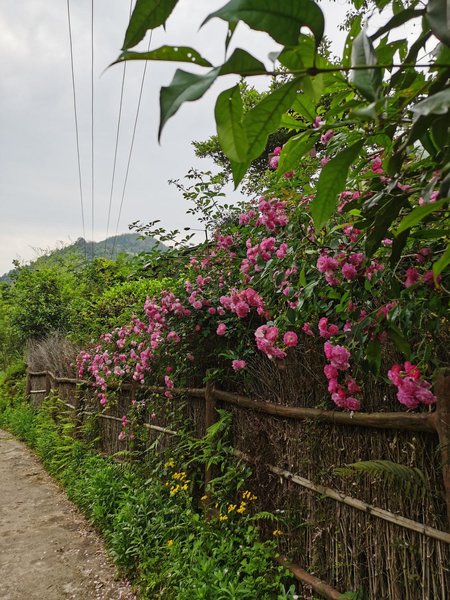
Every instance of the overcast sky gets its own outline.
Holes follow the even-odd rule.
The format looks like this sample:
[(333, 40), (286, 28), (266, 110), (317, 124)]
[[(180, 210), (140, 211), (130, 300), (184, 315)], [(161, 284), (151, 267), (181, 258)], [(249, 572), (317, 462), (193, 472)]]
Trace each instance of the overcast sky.
[[(1, 203), (0, 248), (0, 274), (10, 269), (14, 258), (27, 261), (35, 256), (34, 248), (54, 248), (57, 243), (74, 241), (83, 235), (77, 167), (66, 1), (24, 0), (17, 2), (0, 0), (0, 195)], [(157, 142), (159, 88), (169, 83), (177, 66), (173, 63), (149, 63), (134, 149), (118, 233), (128, 231), (129, 222), (161, 219), (164, 226), (181, 228), (194, 223), (185, 215), (186, 204), (168, 180), (182, 178), (191, 166), (207, 169), (212, 165), (195, 158), (191, 141), (206, 138), (214, 132), (213, 107), (219, 89), (233, 84), (232, 76), (222, 84), (216, 84), (203, 100), (184, 105), (164, 129), (161, 146)], [(103, 71), (119, 54), (128, 20), (129, 0), (95, 0), (94, 67), (95, 120), (94, 141), (95, 151), (94, 240), (105, 238), (109, 203), (122, 71), (122, 64)], [(71, 1), (71, 9), (82, 166), (86, 238), (91, 240), (90, 55), (90, 0)], [(226, 24), (216, 18), (199, 31), (198, 27), (206, 15), (225, 4), (225, 0), (180, 0), (164, 32), (162, 28), (153, 34), (152, 49), (165, 44), (192, 45), (214, 64), (221, 64)], [(143, 66), (142, 61), (127, 65), (122, 122), (109, 235), (115, 233)], [(268, 65), (267, 54), (278, 47), (266, 34), (251, 32), (241, 24), (233, 42), (249, 50)], [(340, 52), (345, 37), (335, 27), (344, 17), (346, 10), (345, 1), (320, 3), (326, 14), (327, 33), (335, 42), (336, 52)]]

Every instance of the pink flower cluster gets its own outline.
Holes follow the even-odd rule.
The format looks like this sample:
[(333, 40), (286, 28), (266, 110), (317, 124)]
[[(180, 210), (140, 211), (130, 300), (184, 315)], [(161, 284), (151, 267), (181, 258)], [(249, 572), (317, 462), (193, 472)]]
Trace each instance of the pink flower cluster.
[(331, 286), (339, 285), (340, 281), (338, 277), (339, 271), (342, 279), (349, 281), (355, 280), (361, 272), (361, 268), (365, 260), (365, 255), (359, 252), (347, 254), (343, 252), (331, 257), (327, 251), (323, 251), (320, 255), (317, 261), (316, 266), (319, 272), (323, 273), (327, 282)]
[[(333, 402), (339, 407), (351, 411), (356, 411), (360, 410), (360, 401), (353, 396), (361, 392), (361, 388), (351, 376), (347, 375), (342, 378), (342, 374), (350, 368), (349, 361), (350, 353), (345, 347), (338, 345), (334, 345), (327, 341), (324, 345), (324, 352), (329, 364), (325, 365), (324, 369), (324, 373), (328, 381), (328, 391), (330, 392)], [(340, 383), (339, 378), (342, 380)]]
[[(265, 309), (263, 300), (259, 294), (252, 288), (248, 288), (239, 292), (235, 289), (231, 290), (230, 296), (221, 296), (219, 300), (223, 308), (235, 314), (240, 318), (245, 318), (249, 313), (252, 308), (256, 308), (257, 313), (261, 316), (265, 315)], [(218, 336), (222, 334), (218, 332)]]
[(416, 409), (421, 403), (428, 406), (436, 403), (436, 397), (431, 391), (431, 384), (421, 379), (421, 373), (419, 368), (408, 361), (406, 361), (403, 366), (399, 364), (394, 364), (388, 372), (388, 377), (393, 384), (398, 387), (397, 394), (397, 398), (401, 404), (405, 405), (408, 409)]
[(339, 333), (339, 327), (333, 324), (328, 324), (328, 318), (324, 317), (320, 318), (318, 323), (319, 335), (324, 338), (327, 339)]
[(279, 336), (279, 330), (277, 327), (265, 324), (259, 327), (255, 332), (255, 337), (257, 348), (269, 358), (283, 359), (286, 357), (286, 353), (275, 345), (276, 342)]
[(256, 222), (256, 226), (262, 225), (266, 227), (270, 232), (274, 231), (277, 227), (282, 227), (288, 224), (288, 220), (285, 202), (281, 201), (276, 198), (266, 199), (265, 197), (261, 197), (258, 206), (260, 215)]

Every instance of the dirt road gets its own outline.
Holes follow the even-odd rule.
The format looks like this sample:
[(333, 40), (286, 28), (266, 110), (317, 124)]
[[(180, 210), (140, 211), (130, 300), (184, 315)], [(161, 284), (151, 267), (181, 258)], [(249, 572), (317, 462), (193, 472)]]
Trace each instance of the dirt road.
[(37, 459), (26, 446), (15, 439), (7, 432), (0, 430), (0, 600), (134, 600), (135, 596), (126, 582), (115, 580), (113, 568), (98, 537), (82, 516), (65, 496), (44, 470)]

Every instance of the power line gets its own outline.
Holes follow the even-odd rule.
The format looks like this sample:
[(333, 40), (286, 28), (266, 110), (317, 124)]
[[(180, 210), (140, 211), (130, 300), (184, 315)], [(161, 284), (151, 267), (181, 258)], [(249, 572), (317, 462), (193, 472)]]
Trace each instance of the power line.
[[(148, 62), (145, 61), (142, 77), (139, 96), (131, 143), (128, 159), (124, 183), (122, 191), (120, 206), (116, 225), (115, 236), (113, 241), (113, 245), (111, 253), (111, 258), (113, 257), (116, 245), (118, 230), (123, 206), (125, 194), (128, 178), (135, 137), (139, 115), (143, 91)], [(150, 34), (147, 52), (150, 50), (152, 40), (153, 30)]]
[[(104, 249), (105, 255), (107, 250), (107, 241), (108, 237), (111, 213), (113, 194), (115, 179), (116, 168), (118, 147), (123, 101), (124, 87), (126, 72), (127, 61), (124, 61), (120, 96), (117, 127), (115, 145), (113, 167), (108, 210), (107, 223), (105, 245)], [(130, 0), (129, 17), (130, 19), (132, 11), (133, 0)]]
[(76, 95), (76, 91), (74, 69), (73, 44), (72, 37), (71, 17), (70, 12), (70, 0), (67, 0), (67, 8), (68, 24), (69, 38), (72, 84), (73, 95), (74, 117), (75, 121), (76, 143), (77, 155), (78, 171), (79, 187), (80, 197), (81, 215), (84, 244), (85, 258), (86, 256), (86, 236), (85, 227), (84, 206), (83, 197), (82, 176), (80, 156), (79, 134), (78, 121)]
[(92, 239), (91, 248), (91, 257), (94, 258), (94, 193), (95, 181), (94, 176), (95, 172), (94, 167), (94, 0), (91, 0), (91, 222), (91, 235)]

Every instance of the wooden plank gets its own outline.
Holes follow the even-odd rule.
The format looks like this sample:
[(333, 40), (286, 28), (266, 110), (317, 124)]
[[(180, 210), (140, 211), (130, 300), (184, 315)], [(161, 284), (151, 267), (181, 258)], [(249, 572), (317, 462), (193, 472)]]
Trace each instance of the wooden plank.
[(439, 439), (439, 444), (441, 455), (442, 472), (446, 498), (448, 522), (450, 529), (450, 369), (447, 369), (439, 375), (435, 385), (437, 400), (437, 417), (436, 422)]
[(289, 406), (254, 400), (234, 394), (215, 389), (214, 394), (215, 398), (226, 403), (254, 410), (258, 412), (292, 419), (307, 420), (350, 426), (415, 431), (423, 431), (436, 434), (435, 413), (417, 414), (396, 412), (382, 413), (348, 413), (318, 409)]
[(328, 600), (339, 600), (342, 598), (342, 594), (323, 581), (313, 575), (312, 575), (297, 565), (284, 558), (280, 557), (276, 559), (278, 563), (289, 570), (293, 574), (295, 578), (303, 584), (305, 584), (315, 592)]

